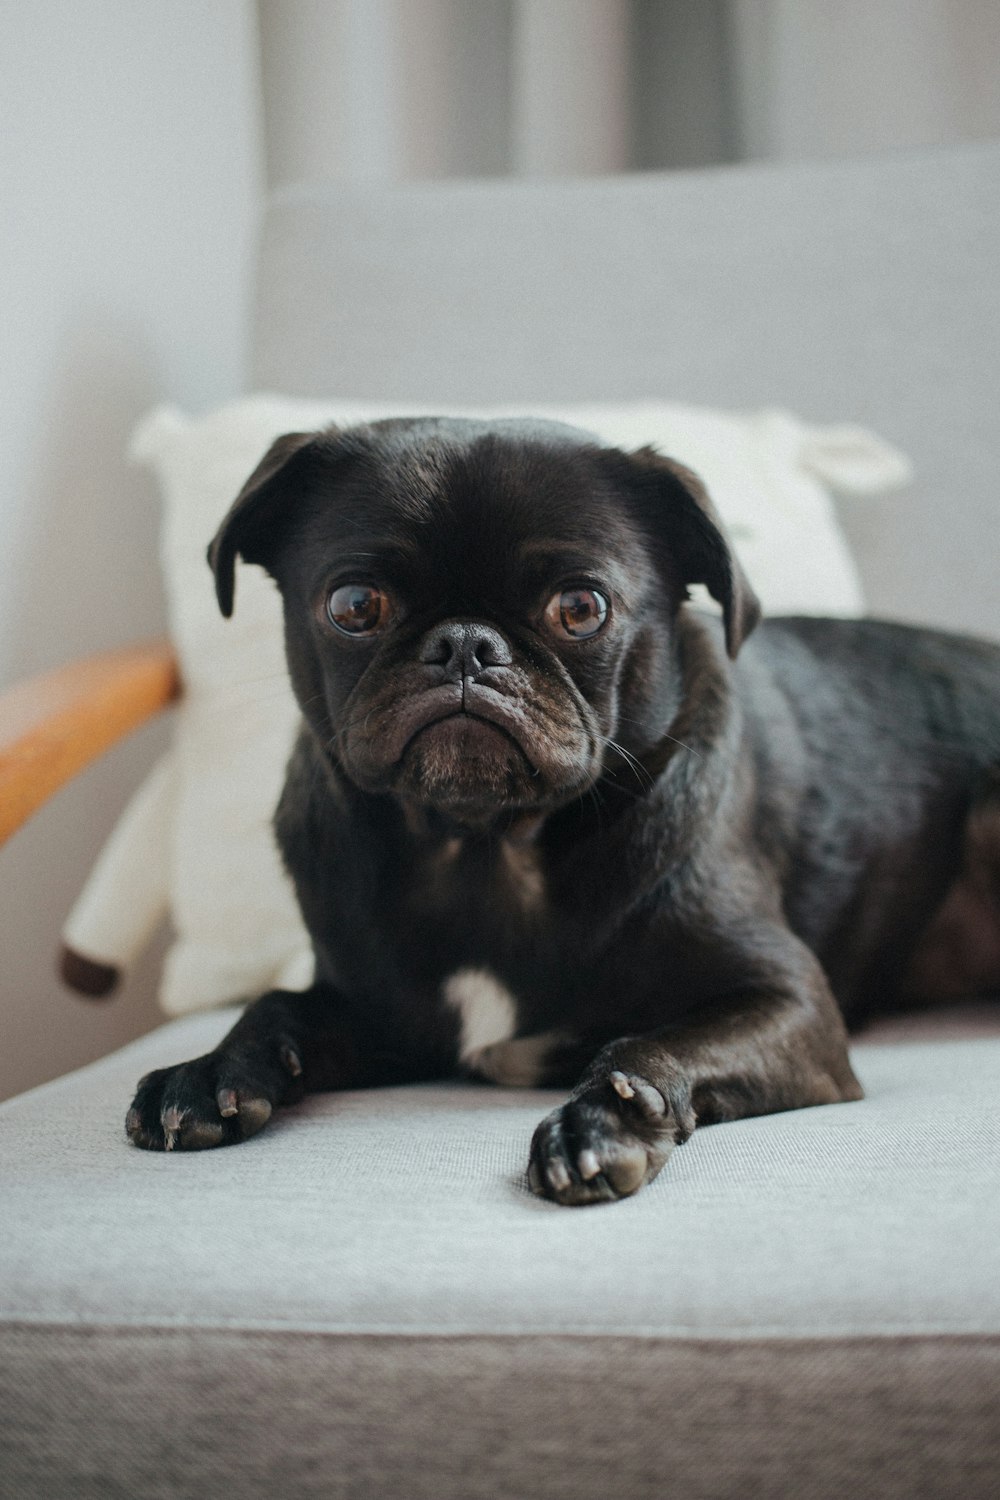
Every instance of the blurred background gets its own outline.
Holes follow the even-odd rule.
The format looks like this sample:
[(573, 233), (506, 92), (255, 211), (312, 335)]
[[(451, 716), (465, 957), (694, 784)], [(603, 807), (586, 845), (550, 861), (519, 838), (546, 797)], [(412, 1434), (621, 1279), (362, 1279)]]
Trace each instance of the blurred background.
[[(165, 625), (156, 558), (158, 507), (151, 479), (126, 464), (127, 434), (149, 405), (168, 399), (195, 413), (244, 390), (254, 231), (265, 194), (293, 184), (511, 175), (549, 177), (710, 167), (747, 160), (810, 160), (1000, 136), (1000, 7), (995, 0), (511, 0), (36, 0), (0, 0), (0, 177), (3, 332), (0, 395), (4, 456), (0, 484), (0, 687), (78, 655), (161, 633)], [(62, 793), (2, 851), (0, 1098), (99, 1055), (158, 1021), (153, 999), (154, 953), (114, 1003), (91, 1005), (61, 991), (52, 971), (58, 929), (116, 815), (166, 740), (166, 724), (149, 727)]]

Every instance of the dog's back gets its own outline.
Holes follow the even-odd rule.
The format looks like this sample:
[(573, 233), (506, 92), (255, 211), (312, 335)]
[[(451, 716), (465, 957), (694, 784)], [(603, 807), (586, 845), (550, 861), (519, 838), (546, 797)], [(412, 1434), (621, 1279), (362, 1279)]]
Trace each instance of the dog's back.
[[(899, 1000), (928, 1000), (1000, 987), (1000, 645), (886, 622), (788, 618), (765, 621), (748, 644), (736, 672), (756, 744), (769, 747), (769, 769), (794, 807), (794, 835), (786, 847), (785, 898), (789, 922), (819, 955), (847, 1017), (854, 1022)], [(777, 731), (762, 677), (777, 688), (787, 726)]]

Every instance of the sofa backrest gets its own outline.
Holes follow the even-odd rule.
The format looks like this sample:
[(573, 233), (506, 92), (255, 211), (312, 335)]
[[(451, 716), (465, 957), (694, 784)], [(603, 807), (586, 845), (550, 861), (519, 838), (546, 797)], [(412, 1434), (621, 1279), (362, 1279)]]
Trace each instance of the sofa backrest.
[(270, 201), (262, 230), (252, 374), (257, 388), (300, 394), (452, 403), (661, 397), (727, 407), (785, 406), (814, 421), (855, 421), (870, 426), (910, 454), (917, 472), (913, 488), (887, 499), (842, 501), (841, 509), (874, 612), (1000, 635), (1000, 485), (1000, 142), (818, 165), (750, 165), (697, 172), (551, 182), (507, 180), (285, 190)]

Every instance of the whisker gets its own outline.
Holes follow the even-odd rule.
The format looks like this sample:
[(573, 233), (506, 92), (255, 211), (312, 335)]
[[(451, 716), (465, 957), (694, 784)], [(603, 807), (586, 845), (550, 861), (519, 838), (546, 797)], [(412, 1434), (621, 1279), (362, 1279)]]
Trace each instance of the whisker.
[(633, 755), (612, 739), (605, 737), (604, 743), (623, 758), (633, 771), (641, 786), (643, 777), (645, 775), (647, 786), (651, 788), (654, 784), (654, 779), (648, 771)]
[(589, 788), (589, 795), (594, 804), (596, 811), (599, 832), (603, 830), (604, 818), (604, 800), (600, 793), (596, 783)]
[[(664, 733), (659, 738), (668, 740), (694, 755), (699, 759), (703, 758), (702, 753), (696, 750), (691, 746), (671, 735)], [(626, 724), (640, 724), (642, 721), (633, 717), (622, 715), (618, 715), (618, 722)]]
[(661, 738), (668, 740), (682, 748), (699, 759), (703, 758), (702, 753), (697, 751), (691, 746), (668, 734), (663, 734)]

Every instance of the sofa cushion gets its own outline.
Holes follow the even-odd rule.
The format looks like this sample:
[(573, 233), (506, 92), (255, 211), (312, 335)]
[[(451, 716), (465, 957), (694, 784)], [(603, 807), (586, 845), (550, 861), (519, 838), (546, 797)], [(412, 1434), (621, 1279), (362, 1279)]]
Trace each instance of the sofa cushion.
[(532, 1127), (558, 1096), (456, 1084), (313, 1096), (239, 1149), (156, 1156), (127, 1146), (121, 1120), (138, 1073), (208, 1049), (231, 1016), (185, 1017), (107, 1059), (0, 1108), (4, 1226), (0, 1244), (0, 1468), (21, 1476), (16, 1494), (184, 1495), (223, 1486), (241, 1493), (589, 1496), (687, 1477), (695, 1494), (825, 1494), (934, 1495), (961, 1484), (967, 1497), (996, 1494), (991, 1467), (1000, 1416), (1000, 1176), (995, 1101), (1000, 1065), (1000, 1025), (949, 1039), (859, 1043), (853, 1054), (866, 1099), (698, 1130), (644, 1193), (618, 1204), (571, 1211), (532, 1197), (522, 1177)]

